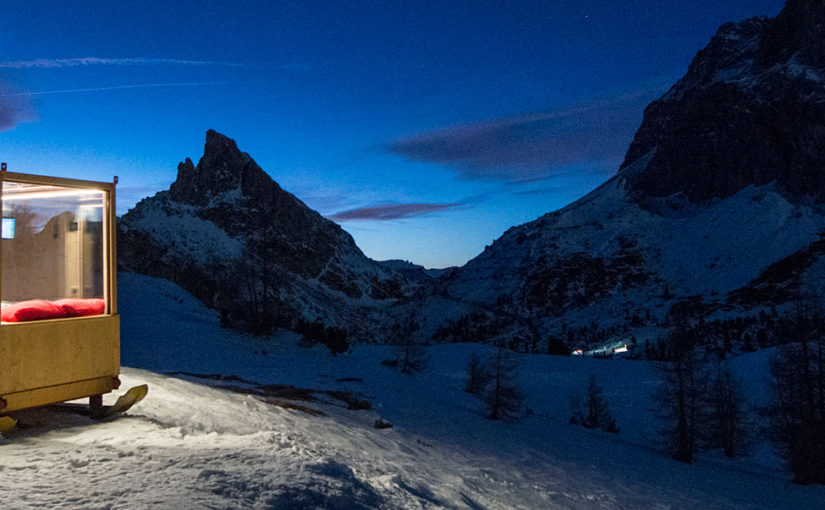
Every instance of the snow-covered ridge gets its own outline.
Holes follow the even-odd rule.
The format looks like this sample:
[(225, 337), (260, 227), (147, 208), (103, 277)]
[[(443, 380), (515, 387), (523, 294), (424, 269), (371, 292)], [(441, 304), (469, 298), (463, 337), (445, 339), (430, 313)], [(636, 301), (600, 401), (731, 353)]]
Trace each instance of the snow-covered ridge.
[[(169, 248), (166, 256), (192, 260), (201, 265), (205, 265), (216, 259), (236, 259), (242, 256), (244, 249), (243, 241), (232, 237), (224, 230), (211, 221), (200, 218), (196, 213), (194, 205), (177, 203), (169, 199), (168, 192), (160, 192), (151, 200), (141, 201), (131, 212), (130, 221), (122, 224), (122, 231), (128, 233), (131, 229), (146, 232), (158, 243)], [(210, 204), (217, 204), (230, 197), (222, 196)], [(233, 195), (232, 200), (238, 200)]]
[[(825, 208), (815, 203), (790, 201), (773, 185), (746, 188), (731, 197), (703, 206), (677, 200), (663, 200), (654, 208), (641, 206), (627, 194), (625, 177), (620, 174), (575, 204), (510, 230), (445, 282), (450, 298), (472, 304), (514, 325), (527, 320), (542, 334), (561, 336), (565, 328), (592, 327), (593, 323), (603, 330), (616, 326), (622, 338), (662, 336), (665, 332), (652, 324), (662, 322), (672, 306), (683, 300), (696, 297), (728, 315), (754, 315), (761, 307), (782, 306), (783, 302), (761, 302), (751, 309), (729, 301), (731, 293), (748, 285), (774, 263), (803, 250), (820, 239), (825, 227)], [(465, 309), (450, 316), (453, 320), (470, 312)], [(785, 282), (792, 287), (802, 284), (802, 280)]]

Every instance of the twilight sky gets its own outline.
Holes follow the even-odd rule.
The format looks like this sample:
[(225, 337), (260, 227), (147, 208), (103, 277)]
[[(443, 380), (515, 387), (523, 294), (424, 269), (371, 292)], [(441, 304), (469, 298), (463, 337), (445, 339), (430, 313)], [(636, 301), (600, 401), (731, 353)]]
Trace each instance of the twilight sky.
[(235, 139), (282, 187), (349, 231), (366, 255), (376, 259), (403, 258), (432, 268), (465, 263), (511, 226), (528, 221), (577, 199), (614, 174), (642, 117), (643, 108), (683, 74), (691, 60), (723, 22), (779, 13), (783, 0), (727, 0), (389, 1), (170, 1), (120, 2), (72, 1), (4, 2), (0, 28), (0, 158), (11, 170), (107, 181), (118, 174), (119, 214), (143, 198), (170, 186), (179, 160), (201, 157), (206, 130), (212, 128)]

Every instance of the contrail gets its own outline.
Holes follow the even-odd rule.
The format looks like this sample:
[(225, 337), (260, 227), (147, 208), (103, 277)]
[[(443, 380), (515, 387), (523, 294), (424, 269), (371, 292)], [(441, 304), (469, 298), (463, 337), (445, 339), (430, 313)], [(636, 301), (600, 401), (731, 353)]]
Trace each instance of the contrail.
[(218, 66), (247, 67), (247, 64), (230, 62), (151, 58), (113, 58), (84, 57), (80, 58), (48, 59), (39, 59), (23, 61), (0, 61), (0, 68), (22, 69), (27, 68), (58, 68), (101, 65), (132, 66), (149, 65), (174, 65), (197, 66)]
[(103, 91), (127, 89), (167, 87), (199, 86), (223, 84), (226, 82), (215, 81), (211, 82), (194, 82), (162, 83), (138, 84), (101, 87), (68, 89), (47, 91), (23, 92), (4, 95), (8, 96), (30, 96), (56, 94), (75, 93)]

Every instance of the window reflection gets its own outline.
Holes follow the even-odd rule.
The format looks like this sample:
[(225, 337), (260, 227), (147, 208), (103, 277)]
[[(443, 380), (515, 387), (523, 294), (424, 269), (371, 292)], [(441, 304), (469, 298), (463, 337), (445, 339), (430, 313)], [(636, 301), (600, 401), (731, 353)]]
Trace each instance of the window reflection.
[[(0, 269), (2, 276), (0, 291), (3, 307), (2, 320), (6, 322), (98, 314), (104, 311), (105, 266), (104, 227), (106, 192), (101, 190), (21, 183), (4, 181), (2, 187), (2, 211)], [(13, 316), (10, 311), (21, 302), (28, 302), (35, 310)]]

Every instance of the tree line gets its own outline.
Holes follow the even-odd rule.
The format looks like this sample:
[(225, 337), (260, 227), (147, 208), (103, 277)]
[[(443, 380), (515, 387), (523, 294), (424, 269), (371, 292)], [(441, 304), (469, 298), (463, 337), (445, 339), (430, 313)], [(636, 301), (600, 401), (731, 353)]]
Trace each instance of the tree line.
[[(661, 389), (657, 397), (659, 408), (663, 410), (660, 434), (670, 454), (677, 460), (688, 463), (693, 461), (697, 452), (703, 449), (721, 448), (728, 457), (743, 455), (747, 450), (752, 432), (747, 419), (747, 399), (725, 356), (725, 351), (712, 351), (711, 361), (700, 355), (699, 347), (707, 344), (702, 333), (702, 325), (677, 317), (665, 342), (669, 360), (660, 363)], [(792, 310), (783, 319), (787, 335), (770, 360), (770, 382), (771, 394), (767, 404), (758, 409), (761, 422), (759, 429), (771, 442), (784, 461), (795, 482), (825, 484), (825, 311), (820, 300), (813, 296), (800, 296), (795, 300)]]

